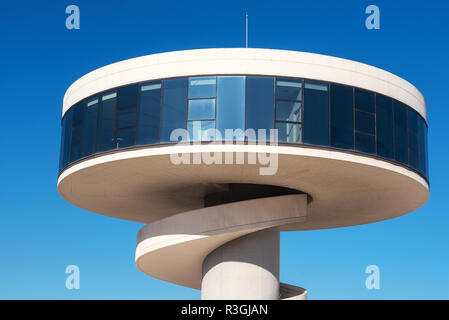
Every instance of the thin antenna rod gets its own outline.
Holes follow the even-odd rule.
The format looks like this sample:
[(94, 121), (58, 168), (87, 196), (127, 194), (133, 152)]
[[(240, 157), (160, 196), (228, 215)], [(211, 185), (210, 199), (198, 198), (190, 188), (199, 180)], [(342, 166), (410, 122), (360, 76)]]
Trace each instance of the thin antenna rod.
[(248, 15), (246, 12), (246, 48), (248, 48)]

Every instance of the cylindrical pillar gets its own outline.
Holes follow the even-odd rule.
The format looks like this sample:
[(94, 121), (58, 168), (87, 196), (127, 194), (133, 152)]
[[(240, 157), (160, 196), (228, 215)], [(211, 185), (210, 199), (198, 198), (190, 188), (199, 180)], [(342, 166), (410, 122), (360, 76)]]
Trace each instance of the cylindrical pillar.
[(278, 227), (255, 232), (231, 241), (219, 247), (210, 253), (205, 259), (203, 263), (203, 274), (201, 291), (202, 299), (207, 300), (213, 299), (222, 300), (260, 299), (265, 300), (278, 300), (280, 295), (279, 273), (280, 241), (280, 232)]

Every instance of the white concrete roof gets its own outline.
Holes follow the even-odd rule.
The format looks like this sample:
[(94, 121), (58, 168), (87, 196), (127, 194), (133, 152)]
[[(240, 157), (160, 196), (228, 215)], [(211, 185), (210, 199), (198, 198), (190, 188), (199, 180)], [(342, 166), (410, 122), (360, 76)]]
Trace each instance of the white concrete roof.
[(416, 110), (426, 120), (426, 104), (423, 95), (409, 82), (389, 72), (362, 63), (334, 57), (311, 53), (270, 49), (240, 48), (218, 48), (216, 49), (202, 49), (171, 52), (149, 55), (122, 61), (108, 65), (88, 73), (73, 83), (68, 89), (64, 97), (63, 108), (63, 114), (74, 104), (91, 95), (120, 86), (137, 82), (176, 77), (200, 75), (229, 75), (233, 74), (252, 75), (263, 75), (293, 77), (319, 80), (338, 83), (361, 88), (383, 94), (402, 102)]

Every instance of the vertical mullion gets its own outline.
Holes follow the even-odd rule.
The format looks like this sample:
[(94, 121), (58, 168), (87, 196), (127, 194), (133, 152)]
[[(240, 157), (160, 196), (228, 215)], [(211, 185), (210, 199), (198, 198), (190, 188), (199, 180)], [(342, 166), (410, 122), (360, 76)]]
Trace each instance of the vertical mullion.
[(118, 149), (117, 139), (116, 135), (117, 131), (117, 126), (118, 110), (117, 106), (118, 98), (118, 90), (116, 90), (117, 94), (116, 92), (115, 102), (116, 101), (114, 106), (115, 110), (114, 126), (113, 143), (114, 144), (113, 149)]
[(301, 107), (302, 105), (301, 112), (301, 144), (304, 144), (304, 111), (305, 105), (304, 101), (305, 89), (305, 81), (306, 80), (302, 79), (302, 86)]
[(420, 122), (418, 117), (420, 116), (418, 114), (417, 117), (417, 138), (416, 136), (417, 142), (417, 161), (417, 170), (420, 171), (420, 128), (419, 124)]
[(333, 90), (333, 86), (330, 84), (332, 83), (328, 83), (328, 87), (329, 93), (328, 98), (328, 102), (329, 108), (328, 106), (329, 112), (328, 123), (329, 131), (328, 135), (329, 141), (329, 146), (332, 146), (332, 134), (331, 130), (332, 130), (331, 124), (332, 120), (331, 121), (332, 113), (332, 109), (331, 102), (332, 104), (331, 94), (332, 94), (331, 90)]
[(187, 104), (186, 111), (187, 109), (186, 116), (186, 130), (187, 128), (187, 127), (189, 119), (189, 105), (190, 99), (189, 95), (190, 83), (190, 79), (192, 78), (188, 77), (187, 78)]
[(407, 163), (410, 167), (410, 147), (409, 134), (409, 130), (408, 111), (408, 106), (405, 111), (406, 113), (406, 130), (407, 148)]
[(352, 91), (353, 91), (352, 95), (353, 109), (352, 107), (353, 115), (353, 150), (357, 150), (356, 145), (356, 127), (355, 106), (355, 89), (353, 86)]
[(161, 80), (161, 84), (160, 101), (160, 109), (159, 120), (158, 137), (158, 143), (160, 143), (161, 130), (162, 120), (162, 108), (163, 100), (162, 102), (163, 96), (163, 84), (164, 80)]
[(135, 146), (137, 142), (138, 123), (139, 119), (140, 103), (140, 84), (138, 84), (137, 87), (137, 104), (135, 108), (136, 112), (136, 117), (135, 115), (136, 120), (135, 124), (134, 141), (133, 146)]
[[(274, 77), (274, 94), (273, 98), (274, 102), (274, 110), (273, 121), (274, 129), (277, 129), (276, 122), (277, 124), (276, 111), (277, 105), (276, 107), (277, 102), (276, 95), (277, 87), (276, 85), (277, 81), (277, 77)], [(278, 133), (278, 141), (279, 139), (279, 131)]]
[[(219, 76), (215, 75), (215, 84), (216, 88), (215, 97), (215, 107), (214, 122), (214, 126), (215, 130), (214, 135), (214, 140), (216, 140), (216, 132), (217, 114), (217, 101), (218, 83), (218, 77)], [(223, 141), (223, 137), (222, 135), (222, 139)]]
[(375, 153), (376, 155), (378, 154), (377, 141), (378, 137), (377, 139), (377, 95), (378, 94), (374, 93), (374, 128), (375, 133), (374, 131), (375, 138), (374, 136), (375, 149)]

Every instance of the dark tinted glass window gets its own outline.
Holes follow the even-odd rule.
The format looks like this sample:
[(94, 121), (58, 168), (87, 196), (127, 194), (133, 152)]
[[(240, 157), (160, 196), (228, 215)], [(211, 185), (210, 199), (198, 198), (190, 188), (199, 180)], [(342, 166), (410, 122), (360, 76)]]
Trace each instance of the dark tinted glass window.
[(394, 135), (395, 155), (395, 159), (400, 162), (406, 164), (408, 163), (407, 132), (407, 108), (404, 104), (394, 101)]
[(116, 102), (116, 92), (112, 93), (109, 93), (102, 95), (98, 122), (98, 131), (96, 147), (96, 152), (100, 152), (109, 150), (114, 148), (115, 144), (114, 137), (115, 124)]
[(60, 146), (59, 163), (59, 171), (61, 171), (63, 169), (64, 165), (64, 161), (63, 157), (64, 151), (64, 141), (65, 133), (64, 135), (65, 128), (65, 124), (64, 120), (62, 120), (61, 125), (61, 135)]
[(332, 84), (331, 87), (331, 142), (332, 146), (340, 148), (353, 149), (354, 147), (354, 126), (353, 95), (353, 89), (350, 87)]
[(409, 148), (413, 149), (416, 152), (418, 152), (418, 137), (416, 133), (414, 131), (410, 130), (408, 132), (408, 140)]
[(427, 177), (428, 175), (427, 149), (427, 127), (424, 120), (420, 117), (418, 117), (418, 124), (419, 146), (419, 169), (421, 173)]
[(115, 148), (121, 148), (128, 147), (134, 145), (136, 129), (134, 126), (133, 128), (123, 129), (117, 131), (116, 134), (116, 143)]
[(73, 125), (72, 128), (72, 135), (71, 142), (72, 144), (79, 143), (81, 142), (82, 132), (82, 122), (78, 122), (78, 123)]
[(216, 97), (216, 77), (215, 76), (211, 77), (197, 77), (189, 78), (189, 99), (196, 98), (211, 98)]
[(373, 113), (375, 112), (374, 107), (374, 93), (365, 90), (359, 89), (355, 89), (355, 108), (361, 110)]
[(255, 130), (257, 135), (257, 129), (265, 129), (267, 135), (265, 140), (269, 140), (269, 130), (274, 128), (274, 78), (270, 77), (247, 77), (246, 82), (246, 128)]
[(413, 130), (413, 131), (417, 132), (418, 128), (418, 116), (416, 112), (413, 109), (409, 108), (408, 109), (408, 116), (407, 114), (408, 120), (408, 128)]
[(80, 157), (80, 143), (75, 143), (77, 144), (72, 144), (71, 148), (70, 157), (70, 162), (78, 160)]
[(83, 125), (83, 102), (81, 102), (76, 105), (73, 108), (72, 124), (71, 137), (70, 161), (75, 161), (79, 159), (80, 155), (80, 147), (82, 135)]
[(329, 146), (329, 101), (328, 84), (315, 82), (311, 82), (305, 81), (304, 102), (304, 142), (312, 144), (320, 145)]
[(391, 99), (379, 94), (376, 97), (376, 122), (377, 144), (377, 151), (378, 155), (383, 157), (390, 158), (394, 159), (393, 138), (393, 122), (392, 101)]
[(409, 162), (410, 166), (411, 166), (416, 169), (419, 170), (419, 158), (418, 153), (413, 150), (414, 149), (409, 149)]
[(245, 77), (241, 76), (226, 76), (222, 77), (218, 77), (217, 84), (218, 84), (217, 95), (217, 109), (216, 126), (224, 139), (226, 129), (239, 129), (244, 131), (245, 127)]
[(357, 111), (356, 110), (355, 115), (356, 130), (364, 133), (375, 134), (375, 115), (370, 113)]
[(375, 145), (375, 139), (374, 135), (369, 135), (361, 133), (356, 133), (355, 136), (355, 149), (362, 152), (375, 154), (374, 153), (376, 152)]
[(117, 110), (117, 129), (120, 129), (129, 127), (136, 126), (136, 120), (137, 122), (136, 115), (136, 109), (137, 108), (133, 107), (131, 108), (121, 109)]
[(83, 120), (83, 103), (81, 102), (76, 105), (72, 107), (73, 111), (72, 125), (75, 125), (79, 123)]
[(97, 121), (97, 117), (99, 101), (98, 97), (87, 100), (87, 102), (84, 106), (84, 118), (83, 135), (83, 139), (81, 155), (83, 157), (91, 154), (95, 152), (95, 145)]
[(278, 122), (276, 123), (276, 127), (278, 130), (278, 139), (280, 142), (295, 143), (302, 143), (302, 125), (300, 124), (290, 123)]
[(189, 100), (189, 104), (188, 117), (189, 120), (201, 120), (214, 119), (215, 117), (215, 99), (197, 99), (195, 100)]
[(160, 121), (161, 99), (161, 81), (145, 83), (141, 85), (140, 91), (139, 112), (138, 123), (137, 144), (141, 145), (157, 143), (159, 140), (159, 125)]
[(284, 101), (277, 101), (276, 104), (276, 120), (279, 120), (293, 122), (301, 122), (302, 120), (302, 103), (300, 102)]
[(160, 138), (161, 142), (170, 142), (170, 136), (173, 130), (178, 129), (186, 129), (187, 113), (187, 92), (188, 78), (182, 78), (180, 79), (163, 80), (162, 114), (161, 117), (161, 136)]
[(276, 99), (293, 100), (297, 101), (301, 101), (302, 99), (302, 80), (294, 79), (287, 79), (277, 78), (276, 81)]
[(69, 109), (64, 115), (62, 132), (63, 136), (62, 155), (62, 168), (66, 166), (69, 163), (70, 159), (69, 157), (71, 144), (71, 140), (72, 120), (72, 115), (73, 109)]
[(135, 106), (137, 105), (138, 91), (138, 86), (139, 85), (135, 84), (133, 85), (125, 86), (117, 89), (118, 98), (117, 103), (117, 107), (120, 108), (126, 107)]

